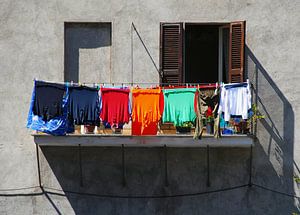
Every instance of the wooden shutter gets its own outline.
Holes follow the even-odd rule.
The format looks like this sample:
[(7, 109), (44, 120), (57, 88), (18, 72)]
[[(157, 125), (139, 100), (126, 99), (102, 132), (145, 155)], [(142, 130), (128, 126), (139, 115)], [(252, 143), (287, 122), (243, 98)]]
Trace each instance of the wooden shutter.
[(166, 83), (175, 84), (183, 82), (183, 71), (182, 73), (183, 65), (183, 23), (161, 23), (160, 28), (160, 71), (162, 75), (162, 79), (161, 82)]
[(244, 80), (244, 55), (245, 35), (245, 22), (234, 22), (230, 24), (230, 28), (229, 49), (229, 81), (233, 83), (239, 82), (243, 82)]

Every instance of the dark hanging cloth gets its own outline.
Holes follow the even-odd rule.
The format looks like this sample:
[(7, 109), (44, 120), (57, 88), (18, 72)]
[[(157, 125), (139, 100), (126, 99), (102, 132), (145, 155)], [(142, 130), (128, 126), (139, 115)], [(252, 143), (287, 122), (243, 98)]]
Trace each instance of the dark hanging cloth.
[(36, 81), (35, 84), (35, 96), (34, 100), (33, 113), (36, 115), (41, 116), (44, 121), (48, 121), (56, 117), (62, 116), (63, 112), (62, 103), (63, 103), (63, 99), (65, 92), (65, 87), (63, 84), (49, 83), (41, 81)]
[(35, 99), (36, 93), (35, 91), (36, 87), (36, 82), (35, 80), (31, 100), (30, 107), (27, 120), (27, 128), (28, 128), (41, 132), (57, 136), (66, 135), (66, 133), (70, 133), (74, 132), (74, 128), (73, 124), (69, 122), (67, 117), (68, 115), (68, 104), (69, 98), (68, 87), (66, 87), (66, 91), (62, 102), (62, 109), (63, 111), (62, 116), (54, 117), (55, 118), (48, 120), (50, 121), (44, 121), (41, 116), (35, 115), (33, 113), (33, 108), (35, 104)]
[(83, 86), (73, 86), (69, 88), (70, 97), (69, 104), (69, 119), (70, 119), (77, 125), (95, 125), (99, 126), (100, 122), (99, 114), (100, 114), (99, 90), (96, 88), (89, 87)]
[(214, 137), (218, 138), (218, 137), (222, 136), (220, 134), (220, 129), (219, 127), (220, 121), (218, 113), (219, 99), (219, 89), (217, 89), (215, 94), (215, 90), (209, 89), (203, 90), (205, 89), (198, 89), (195, 95), (195, 109), (197, 117), (196, 120), (196, 125), (194, 137), (196, 139), (201, 139), (204, 128), (203, 120), (208, 118), (208, 114), (212, 119), (213, 117), (214, 127)]

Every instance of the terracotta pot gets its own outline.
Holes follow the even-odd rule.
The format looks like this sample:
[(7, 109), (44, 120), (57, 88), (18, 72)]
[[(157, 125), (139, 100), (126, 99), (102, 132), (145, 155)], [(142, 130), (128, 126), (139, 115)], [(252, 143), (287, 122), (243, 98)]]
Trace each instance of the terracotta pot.
[(95, 126), (91, 125), (86, 125), (84, 126), (85, 130), (85, 133), (94, 133)]

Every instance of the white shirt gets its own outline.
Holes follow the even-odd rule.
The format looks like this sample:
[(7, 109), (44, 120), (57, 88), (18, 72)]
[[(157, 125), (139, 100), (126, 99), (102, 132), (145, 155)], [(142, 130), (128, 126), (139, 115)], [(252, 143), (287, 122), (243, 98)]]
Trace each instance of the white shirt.
[(249, 85), (234, 87), (235, 83), (231, 85), (229, 84), (221, 86), (221, 90), (220, 103), (219, 107), (218, 112), (220, 115), (223, 111), (224, 113), (224, 119), (225, 121), (229, 121), (230, 117), (230, 115), (233, 115), (242, 116), (243, 119), (248, 119), (248, 111), (251, 107), (251, 93)]

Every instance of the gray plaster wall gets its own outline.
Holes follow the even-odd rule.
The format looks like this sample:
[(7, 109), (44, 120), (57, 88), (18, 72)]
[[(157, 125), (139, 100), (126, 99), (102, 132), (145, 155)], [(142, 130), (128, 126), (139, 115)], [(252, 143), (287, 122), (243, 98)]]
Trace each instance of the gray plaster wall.
[[(3, 191), (7, 189), (38, 186), (36, 155), (34, 141), (30, 131), (25, 128), (27, 115), (34, 78), (52, 81), (64, 81), (64, 22), (111, 22), (112, 26), (110, 81), (115, 82), (131, 82), (131, 21), (135, 24), (157, 65), (159, 61), (159, 22), (181, 21), (186, 22), (219, 22), (239, 20), (247, 20), (247, 47), (246, 51), (247, 73), (255, 88), (255, 99), (260, 110), (266, 117), (258, 123), (257, 130), (258, 139), (253, 150), (253, 183), (294, 195), (299, 195), (298, 188), (293, 179), (293, 175), (299, 175), (297, 164), (300, 160), (298, 143), (300, 139), (299, 121), (300, 113), (299, 67), (300, 51), (300, 1), (256, 1), (252, 0), (226, 1), (162, 1), (140, 1), (134, 0), (118, 1), (42, 1), (28, 0), (24, 1), (0, 0), (0, 102), (0, 214), (204, 214), (289, 214), (300, 211), (298, 198), (273, 193), (255, 186), (202, 195), (168, 198), (138, 198), (134, 199), (86, 196), (68, 193), (61, 195), (53, 193), (42, 194), (39, 188), (15, 191)], [(126, 149), (127, 186), (122, 186), (121, 148), (83, 148), (82, 155), (83, 172), (82, 179), (83, 186), (79, 185), (78, 148), (42, 147), (40, 151), (42, 180), (45, 187), (82, 192), (88, 192), (111, 195), (169, 195), (200, 192), (240, 185), (248, 183), (249, 149), (214, 149), (210, 150), (211, 160), (211, 187), (206, 187), (205, 149), (168, 149), (168, 164), (169, 186), (165, 186), (164, 158), (163, 150), (159, 148), (147, 149), (138, 148)], [(134, 82), (158, 82), (158, 75), (137, 36), (133, 34), (133, 54)]]

